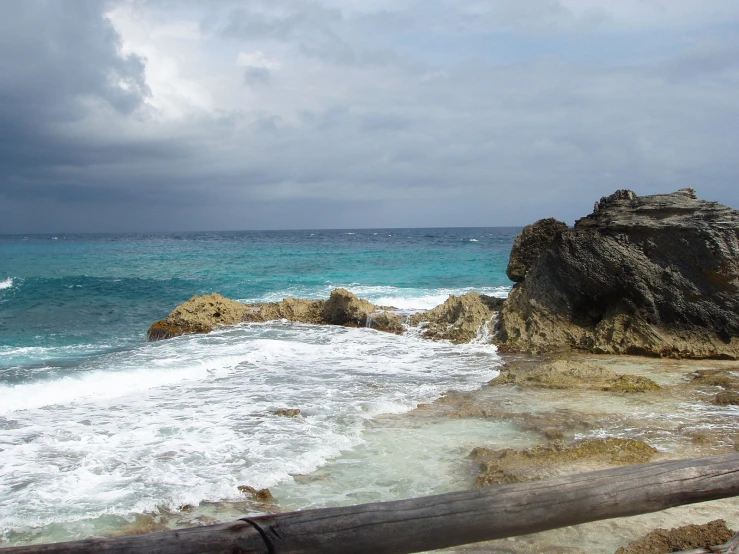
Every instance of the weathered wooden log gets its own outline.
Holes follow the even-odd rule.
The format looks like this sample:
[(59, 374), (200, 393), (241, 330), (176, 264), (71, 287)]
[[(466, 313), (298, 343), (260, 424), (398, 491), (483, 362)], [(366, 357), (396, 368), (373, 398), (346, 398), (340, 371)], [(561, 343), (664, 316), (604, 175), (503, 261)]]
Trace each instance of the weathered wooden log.
[(228, 524), (110, 539), (92, 539), (67, 543), (0, 549), (0, 554), (54, 554), (102, 552), (120, 554), (146, 551), (159, 554), (180, 553), (211, 553), (328, 554), (411, 553), (531, 533), (598, 520), (653, 512), (677, 506), (739, 495), (739, 452), (716, 457), (644, 464), (562, 477), (541, 481), (445, 494), (406, 500), (294, 512), (250, 518)]

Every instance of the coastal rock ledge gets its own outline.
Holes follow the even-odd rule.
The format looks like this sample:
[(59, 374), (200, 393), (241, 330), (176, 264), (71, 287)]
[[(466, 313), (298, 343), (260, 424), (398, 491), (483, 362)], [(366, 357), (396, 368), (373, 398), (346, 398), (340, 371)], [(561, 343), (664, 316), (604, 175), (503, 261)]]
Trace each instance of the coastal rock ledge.
[(517, 282), (506, 301), (500, 316), (499, 342), (508, 349), (537, 352), (571, 347), (597, 353), (615, 353), (697, 358), (739, 358), (739, 212), (718, 203), (698, 200), (693, 189), (683, 189), (673, 193), (638, 197), (633, 191), (620, 190), (596, 203), (593, 213), (578, 220), (572, 229), (549, 218), (526, 227), (514, 244), (508, 275)]

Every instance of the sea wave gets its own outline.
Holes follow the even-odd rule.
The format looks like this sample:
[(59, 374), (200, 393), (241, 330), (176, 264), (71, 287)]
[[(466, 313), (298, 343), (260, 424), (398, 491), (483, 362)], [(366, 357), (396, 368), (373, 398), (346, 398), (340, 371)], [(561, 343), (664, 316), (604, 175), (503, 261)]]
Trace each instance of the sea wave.
[[(310, 473), (363, 442), (364, 422), (381, 414), (406, 412), (448, 390), (470, 390), (495, 376), (500, 359), (492, 345), (455, 345), (363, 329), (272, 322), (223, 328), (206, 335), (184, 336), (98, 357), (87, 372), (64, 378), (0, 387), (0, 436), (4, 447), (0, 484), (0, 529), (48, 524), (60, 518), (58, 506), (64, 506), (62, 521), (93, 518), (102, 513), (125, 515), (168, 507), (240, 497), (237, 486), (246, 484), (259, 488), (290, 481), (293, 475)], [(294, 419), (274, 415), (277, 408), (299, 408), (302, 414)]]
[(4, 280), (0, 281), (0, 290), (12, 288), (14, 279), (11, 277), (9, 277)]
[(275, 302), (280, 301), (287, 297), (293, 297), (313, 299), (326, 299), (335, 288), (344, 288), (363, 298), (368, 300), (377, 305), (392, 307), (402, 311), (422, 311), (431, 309), (443, 303), (451, 295), (459, 296), (471, 292), (476, 292), (501, 298), (507, 297), (510, 290), (509, 286), (486, 287), (432, 288), (414, 288), (376, 285), (369, 285), (354, 282), (348, 283), (327, 284), (321, 287), (297, 287), (269, 293), (263, 296), (254, 298), (244, 298), (239, 300), (246, 303), (265, 302)]

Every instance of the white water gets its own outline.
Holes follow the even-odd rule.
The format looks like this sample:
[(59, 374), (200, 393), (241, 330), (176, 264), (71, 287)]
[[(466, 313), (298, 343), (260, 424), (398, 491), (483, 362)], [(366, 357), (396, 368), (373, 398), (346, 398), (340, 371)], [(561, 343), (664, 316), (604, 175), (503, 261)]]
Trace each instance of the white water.
[[(289, 486), (296, 474), (310, 474), (340, 455), (365, 444), (366, 423), (381, 414), (402, 413), (451, 389), (472, 389), (496, 375), (499, 361), (493, 346), (482, 344), (459, 346), (361, 329), (279, 323), (237, 326), (206, 335), (181, 337), (95, 358), (83, 371), (64, 378), (0, 387), (0, 532), (66, 522), (89, 520), (108, 514), (142, 513), (163, 506), (169, 507), (241, 497), (236, 488), (244, 483), (256, 487)], [(296, 419), (276, 416), (274, 410), (285, 407), (303, 411)], [(285, 493), (296, 502), (301, 494)], [(342, 478), (343, 493), (351, 492)]]
[(506, 286), (496, 287), (478, 287), (429, 289), (425, 288), (403, 288), (391, 286), (369, 286), (356, 283), (346, 283), (342, 284), (331, 284), (319, 289), (312, 287), (296, 287), (292, 289), (271, 293), (263, 297), (242, 299), (239, 300), (247, 303), (280, 301), (286, 297), (291, 297), (315, 299), (326, 299), (335, 288), (346, 288), (358, 296), (364, 298), (377, 305), (393, 307), (402, 311), (419, 311), (431, 309), (443, 303), (451, 295), (461, 295), (473, 291), (492, 296), (503, 298), (507, 296), (511, 288)]
[(4, 280), (0, 281), (0, 290), (11, 288), (13, 284), (13, 278), (8, 277)]

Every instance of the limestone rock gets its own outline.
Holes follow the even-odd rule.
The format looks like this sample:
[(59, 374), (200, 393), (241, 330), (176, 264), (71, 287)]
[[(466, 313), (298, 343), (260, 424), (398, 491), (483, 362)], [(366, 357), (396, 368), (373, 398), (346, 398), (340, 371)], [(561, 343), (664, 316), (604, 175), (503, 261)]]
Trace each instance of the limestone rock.
[(505, 347), (528, 351), (541, 351), (573, 347), (597, 353), (618, 353), (697, 358), (739, 358), (739, 212), (717, 203), (698, 200), (693, 189), (684, 189), (674, 193), (640, 197), (631, 191), (623, 190), (601, 200), (592, 214), (577, 221), (574, 228), (559, 231), (530, 263), (523, 280), (513, 288), (500, 315), (500, 340)]
[(620, 375), (611, 370), (599, 366), (594, 363), (564, 360), (556, 360), (535, 365), (524, 370), (518, 370), (515, 366), (503, 368), (499, 376), (490, 381), (490, 385), (498, 385), (513, 384), (524, 387), (546, 388), (553, 389), (570, 389), (574, 388), (609, 391), (623, 393), (654, 391), (660, 388), (656, 383), (646, 377), (633, 375)]
[(173, 310), (166, 319), (154, 323), (149, 330), (147, 337), (150, 342), (189, 333), (208, 333), (215, 327), (221, 325), (231, 325), (241, 322), (248, 309), (246, 305), (224, 297), (216, 292), (212, 294), (193, 297)]
[(253, 487), (246, 485), (242, 485), (238, 487), (239, 491), (245, 494), (251, 495), (256, 501), (266, 503), (273, 502), (274, 498), (271, 492), (268, 488), (260, 489), (258, 490)]
[(499, 450), (477, 447), (470, 453), (469, 458), (481, 462), (477, 483), (478, 487), (488, 486), (533, 480), (558, 474), (582, 471), (579, 465), (585, 464), (590, 465), (589, 469), (648, 462), (657, 452), (654, 448), (641, 441), (616, 438), (586, 439), (568, 445), (560, 441), (521, 450), (515, 450), (510, 448)]
[(300, 415), (301, 411), (300, 409), (290, 408), (281, 408), (274, 411), (275, 415), (279, 416), (292, 418)]
[(324, 322), (328, 324), (342, 325), (365, 326), (369, 315), (377, 311), (377, 307), (372, 304), (367, 300), (358, 298), (356, 295), (345, 289), (340, 288), (334, 290), (323, 306), (321, 314)]
[(243, 320), (247, 322), (262, 322), (279, 320), (284, 319), (294, 322), (317, 324), (323, 324), (322, 311), (325, 301), (321, 300), (313, 300), (290, 298), (288, 297), (279, 302), (256, 304), (248, 305), (248, 310), (245, 314)]
[(549, 246), (557, 235), (568, 228), (567, 224), (551, 218), (540, 220), (525, 227), (519, 235), (515, 238), (506, 272), (509, 279), (515, 282), (522, 282), (529, 268), (545, 247)]
[(504, 300), (474, 292), (470, 292), (459, 297), (452, 295), (441, 305), (423, 313), (415, 314), (411, 319), (411, 325), (416, 326), (422, 323), (427, 324), (422, 336), (435, 340), (449, 340), (455, 344), (466, 343), (476, 338), (483, 325), (488, 325), (495, 313), (500, 310)]
[(632, 542), (627, 546), (619, 548), (615, 554), (663, 554), (710, 547), (721, 545), (729, 541), (735, 533), (727, 527), (725, 520), (720, 519), (701, 525), (688, 525), (670, 530), (662, 529), (656, 529), (640, 539)]

